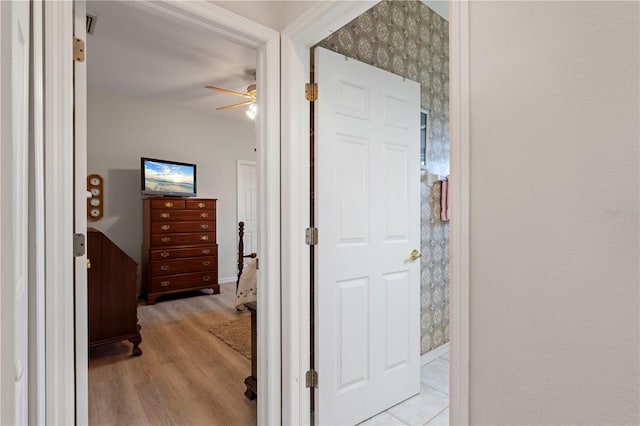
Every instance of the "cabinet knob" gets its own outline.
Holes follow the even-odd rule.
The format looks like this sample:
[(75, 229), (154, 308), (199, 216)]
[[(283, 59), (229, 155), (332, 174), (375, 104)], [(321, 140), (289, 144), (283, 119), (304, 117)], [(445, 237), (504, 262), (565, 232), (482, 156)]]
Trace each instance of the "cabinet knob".
[(165, 237), (161, 238), (161, 241), (164, 243), (170, 242), (171, 240), (171, 238), (169, 237)]
[(168, 252), (161, 252), (160, 255), (161, 257), (165, 258), (169, 257), (170, 253)]
[(210, 250), (208, 249), (203, 249), (202, 252), (202, 254), (206, 254), (204, 255), (210, 254)]
[(210, 276), (208, 275), (204, 276), (202, 278), (203, 281), (208, 282), (210, 280)]
[(168, 213), (161, 213), (160, 216), (162, 218), (169, 218), (170, 216), (170, 214)]
[(169, 208), (174, 207), (174, 203), (172, 202), (166, 202), (164, 203), (165, 207)]
[(209, 225), (207, 224), (202, 224), (200, 225), (201, 229), (205, 230), (209, 228)]
[(198, 204), (199, 209), (200, 208), (203, 208), (207, 205), (205, 203), (201, 202)]
[(201, 213), (200, 216), (202, 218), (208, 218), (209, 214), (208, 216), (208, 213)]
[(169, 225), (163, 225), (162, 224), (161, 229), (165, 231), (170, 229), (172, 227)]
[(210, 261), (203, 261), (202, 264), (204, 266), (208, 266), (210, 265)]
[(170, 281), (163, 281), (161, 283), (160, 281), (160, 285), (163, 287), (166, 287), (170, 285)]
[(200, 238), (200, 240), (204, 241), (208, 241), (209, 237), (206, 235), (202, 235)]
[(160, 268), (163, 271), (167, 271), (169, 269), (169, 265), (161, 265)]

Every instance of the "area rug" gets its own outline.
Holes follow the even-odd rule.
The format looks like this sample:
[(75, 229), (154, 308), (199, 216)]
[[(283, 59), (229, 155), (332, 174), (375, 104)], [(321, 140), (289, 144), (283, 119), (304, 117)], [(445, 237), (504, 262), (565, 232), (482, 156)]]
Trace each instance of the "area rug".
[(214, 325), (207, 330), (226, 344), (241, 354), (246, 358), (251, 359), (251, 320), (250, 315), (244, 315), (236, 319), (218, 324)]

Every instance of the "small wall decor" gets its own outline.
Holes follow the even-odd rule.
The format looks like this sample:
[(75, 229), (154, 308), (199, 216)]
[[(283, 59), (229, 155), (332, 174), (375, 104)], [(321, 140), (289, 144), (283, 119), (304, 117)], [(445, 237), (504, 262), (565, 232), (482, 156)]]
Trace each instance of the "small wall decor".
[(87, 216), (89, 221), (97, 221), (103, 217), (104, 204), (103, 199), (104, 188), (103, 179), (99, 174), (92, 174), (87, 177), (87, 190), (90, 192), (91, 196), (87, 201)]

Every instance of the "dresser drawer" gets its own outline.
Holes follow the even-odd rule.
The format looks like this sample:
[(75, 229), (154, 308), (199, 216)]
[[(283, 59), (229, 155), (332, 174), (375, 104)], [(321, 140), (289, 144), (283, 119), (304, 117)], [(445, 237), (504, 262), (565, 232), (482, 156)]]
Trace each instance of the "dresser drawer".
[(151, 244), (153, 247), (162, 246), (187, 245), (196, 244), (210, 244), (216, 242), (215, 232), (203, 232), (199, 233), (169, 234), (153, 234), (151, 237)]
[(178, 259), (174, 260), (160, 260), (152, 261), (150, 271), (152, 276), (161, 275), (167, 275), (181, 273), (203, 271), (207, 271), (217, 269), (217, 257), (211, 256), (205, 256), (203, 257)]
[(209, 271), (207, 272), (202, 272), (182, 274), (162, 276), (155, 277), (151, 279), (151, 291), (154, 292), (170, 291), (176, 289), (186, 288), (200, 286), (205, 286), (209, 284), (213, 285), (217, 285), (217, 271)]
[(215, 231), (215, 221), (199, 221), (195, 222), (187, 221), (181, 222), (157, 222), (152, 224), (152, 233), (174, 233), (197, 232), (211, 232)]
[(202, 210), (203, 209), (215, 209), (215, 201), (213, 200), (186, 200), (186, 209)]
[(151, 211), (151, 217), (152, 221), (194, 221), (201, 220), (208, 221), (215, 220), (215, 211), (180, 210), (155, 209)]
[(189, 248), (169, 249), (160, 249), (150, 250), (150, 256), (151, 260), (157, 260), (172, 259), (192, 257), (203, 256), (217, 256), (217, 245), (212, 246), (198, 247)]
[(181, 199), (151, 199), (151, 209), (180, 209), (185, 210), (185, 200)]

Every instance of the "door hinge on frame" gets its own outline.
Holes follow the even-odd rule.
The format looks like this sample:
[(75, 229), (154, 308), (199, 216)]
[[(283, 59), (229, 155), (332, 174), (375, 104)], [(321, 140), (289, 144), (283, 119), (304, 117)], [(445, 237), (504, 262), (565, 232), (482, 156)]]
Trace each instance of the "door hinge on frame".
[(306, 388), (313, 388), (317, 389), (318, 387), (318, 374), (316, 370), (308, 370), (305, 376)]
[(84, 62), (85, 58), (85, 45), (84, 41), (80, 38), (76, 37), (74, 37), (73, 42), (73, 58), (74, 62)]
[(84, 255), (85, 253), (85, 234), (79, 233), (75, 233), (73, 237), (73, 253), (74, 257), (80, 257)]
[(306, 228), (305, 233), (305, 243), (308, 245), (317, 245), (318, 243), (318, 229), (314, 227), (315, 228)]
[(305, 86), (305, 97), (307, 101), (313, 102), (317, 100), (318, 98), (318, 87), (317, 83), (306, 83)]

